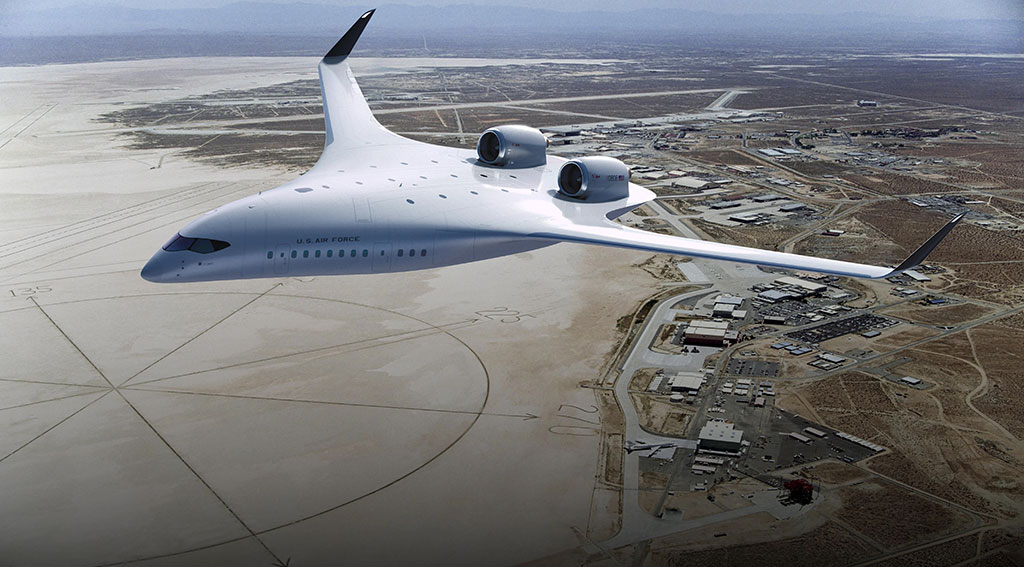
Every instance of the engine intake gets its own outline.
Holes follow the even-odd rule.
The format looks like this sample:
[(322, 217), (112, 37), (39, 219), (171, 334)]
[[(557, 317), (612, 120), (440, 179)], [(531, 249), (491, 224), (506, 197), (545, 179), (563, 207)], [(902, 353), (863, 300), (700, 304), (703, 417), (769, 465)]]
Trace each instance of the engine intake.
[(546, 161), (547, 138), (537, 129), (521, 125), (503, 125), (486, 130), (480, 137), (477, 144), (478, 159), (482, 162), (494, 166), (500, 166), (508, 168), (529, 168), (544, 165)]
[(558, 180), (559, 192), (563, 195), (578, 199), (598, 202), (622, 199), (629, 195), (629, 169), (621, 160), (602, 156), (589, 156), (568, 161), (559, 169)]

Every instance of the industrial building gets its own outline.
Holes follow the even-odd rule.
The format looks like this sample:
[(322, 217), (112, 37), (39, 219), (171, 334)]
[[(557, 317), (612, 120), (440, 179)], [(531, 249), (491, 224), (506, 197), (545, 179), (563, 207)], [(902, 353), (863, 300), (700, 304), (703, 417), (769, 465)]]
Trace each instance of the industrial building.
[(822, 284), (789, 276), (786, 276), (775, 279), (774, 283), (778, 285), (783, 286), (798, 288), (805, 291), (808, 294), (820, 293), (826, 290), (827, 286)]
[(704, 380), (703, 374), (696, 372), (679, 372), (669, 380), (669, 385), (671, 390), (675, 392), (695, 392), (699, 390)]
[(692, 320), (683, 332), (683, 341), (687, 344), (694, 344), (714, 346), (721, 346), (731, 341), (735, 341), (738, 337), (738, 332), (728, 330), (729, 323), (726, 321)]
[(713, 317), (727, 317), (735, 319), (744, 319), (747, 315), (747, 311), (739, 309), (743, 302), (743, 298), (724, 294), (718, 296), (714, 301), (712, 311)]
[(818, 355), (818, 358), (830, 363), (835, 364), (839, 364), (845, 362), (847, 359), (843, 357), (829, 353), (823, 353)]
[(774, 303), (789, 299), (794, 299), (798, 297), (792, 293), (776, 289), (770, 289), (765, 291), (758, 293), (757, 297), (762, 300), (770, 303)]
[(838, 437), (867, 448), (877, 453), (883, 451), (885, 447), (860, 438), (844, 432), (837, 432), (836, 435)]
[(922, 283), (931, 281), (931, 278), (917, 271), (913, 270), (906, 270), (902, 273), (916, 282)]
[(805, 436), (795, 432), (789, 433), (789, 437), (802, 443), (807, 444), (811, 443), (812, 441), (811, 439)]
[(740, 207), (741, 203), (734, 201), (718, 201), (708, 204), (709, 208), (716, 210), (736, 207)]
[(717, 304), (728, 304), (733, 306), (738, 307), (742, 304), (743, 298), (736, 296), (726, 295), (724, 294), (719, 296), (713, 301)]
[(803, 152), (790, 148), (763, 148), (756, 151), (767, 157), (780, 157), (796, 155), (799, 155)]
[(729, 216), (728, 220), (745, 224), (748, 224), (756, 222), (762, 219), (762, 215), (758, 213), (743, 213)]
[[(758, 293), (757, 298), (768, 303), (775, 303), (792, 299), (799, 299), (812, 295), (819, 294), (827, 290), (828, 286), (823, 284), (807, 280), (789, 276), (786, 276), (775, 279), (772, 285), (766, 285), (761, 288), (763, 290)], [(764, 289), (765, 286), (770, 289)]]
[(824, 438), (827, 434), (823, 431), (812, 427), (806, 427), (802, 430), (809, 434), (820, 438)]
[(684, 176), (673, 180), (671, 184), (674, 187), (684, 187), (697, 190), (708, 188), (713, 184), (706, 180), (688, 176)]
[(714, 317), (732, 317), (734, 309), (734, 305), (720, 303), (716, 303), (713, 308), (712, 312)]
[(724, 451), (739, 451), (742, 446), (742, 436), (743, 432), (734, 428), (734, 424), (721, 421), (710, 421), (701, 428), (698, 438), (698, 445), (700, 449)]

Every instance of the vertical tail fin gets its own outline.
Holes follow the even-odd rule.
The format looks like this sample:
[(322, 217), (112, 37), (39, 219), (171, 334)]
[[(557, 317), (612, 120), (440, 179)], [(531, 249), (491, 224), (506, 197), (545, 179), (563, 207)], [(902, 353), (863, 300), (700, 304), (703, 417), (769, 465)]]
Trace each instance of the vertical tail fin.
[(326, 136), (324, 153), (320, 160), (340, 157), (339, 151), (356, 147), (386, 143), (395, 143), (403, 139), (389, 131), (377, 122), (358, 85), (347, 61), (349, 55), (374, 12), (370, 10), (362, 15), (324, 57), (318, 65), (325, 121)]

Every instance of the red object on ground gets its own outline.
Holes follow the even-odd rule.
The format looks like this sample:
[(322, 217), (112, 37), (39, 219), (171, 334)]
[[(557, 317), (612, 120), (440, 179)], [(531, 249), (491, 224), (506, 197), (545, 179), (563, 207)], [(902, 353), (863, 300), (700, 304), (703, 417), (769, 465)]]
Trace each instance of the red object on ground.
[(807, 480), (803, 478), (786, 481), (782, 487), (790, 492), (790, 498), (794, 501), (801, 504), (808, 504), (812, 501), (813, 495), (813, 485)]

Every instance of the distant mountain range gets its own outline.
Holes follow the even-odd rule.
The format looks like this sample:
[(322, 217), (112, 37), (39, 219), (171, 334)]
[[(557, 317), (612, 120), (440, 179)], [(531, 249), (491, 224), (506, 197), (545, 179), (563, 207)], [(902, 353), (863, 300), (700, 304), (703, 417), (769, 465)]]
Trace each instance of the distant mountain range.
[[(600, 11), (565, 12), (498, 5), (418, 6), (380, 5), (369, 31), (360, 41), (360, 56), (455, 56), (508, 57), (547, 56), (617, 58), (628, 52), (726, 54), (733, 56), (746, 50), (769, 50), (776, 53), (961, 52), (1024, 53), (1024, 19), (1009, 20), (900, 17), (869, 12), (796, 14), (791, 0), (774, 0), (790, 10), (771, 11), (774, 1), (755, 4), (767, 13), (741, 13), (733, 0), (717, 0), (733, 10), (732, 14), (676, 9), (651, 9), (622, 12)], [(0, 7), (0, 66), (197, 56), (319, 56), (368, 8), (302, 3), (241, 2), (220, 7), (179, 9), (139, 9), (120, 6), (80, 6), (46, 10), (26, 8), (28, 1)]]
[[(684, 33), (798, 37), (802, 36), (857, 35), (893, 36), (924, 33), (971, 34), (1003, 38), (1023, 35), (1024, 26), (1020, 20), (980, 20), (962, 21), (922, 18), (912, 20), (865, 12), (853, 12), (824, 15), (797, 15), (772, 12), (772, 2), (755, 3), (759, 12), (739, 15), (672, 9), (614, 12), (592, 11), (573, 13), (513, 7), (496, 3), (492, 6), (474, 5), (424, 6), (380, 5), (373, 25), (378, 34), (435, 35), (440, 33), (470, 36), (495, 31), (504, 33), (553, 34), (567, 38), (615, 35), (635, 37), (648, 33)], [(6, 6), (0, 19), (0, 37), (159, 33), (255, 33), (332, 35), (347, 28), (366, 7), (338, 7), (321, 4), (240, 2), (220, 7), (185, 9), (139, 9), (120, 6), (95, 6), (83, 5), (60, 9), (39, 10)]]

